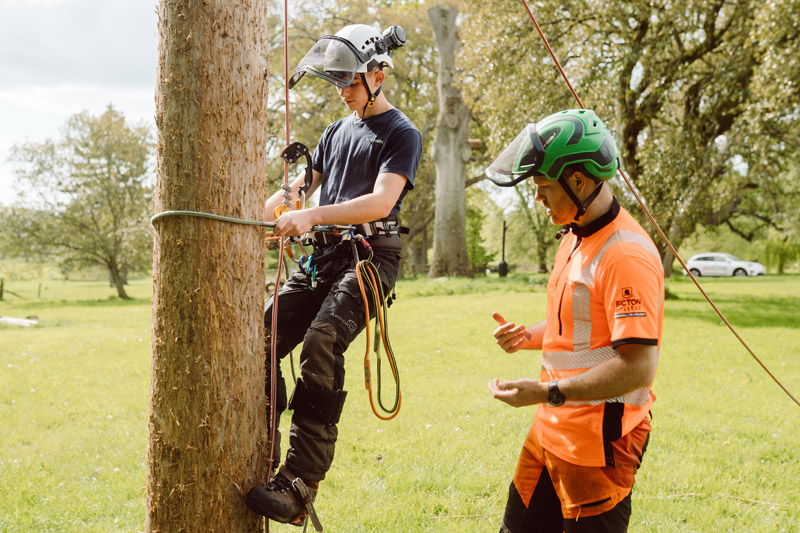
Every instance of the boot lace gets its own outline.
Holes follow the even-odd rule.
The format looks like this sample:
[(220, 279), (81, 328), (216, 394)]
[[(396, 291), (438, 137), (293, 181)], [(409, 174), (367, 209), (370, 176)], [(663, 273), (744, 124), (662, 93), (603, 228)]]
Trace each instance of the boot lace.
[(292, 492), (292, 485), (291, 481), (285, 476), (278, 472), (269, 482), (266, 488), (271, 491), (283, 493)]

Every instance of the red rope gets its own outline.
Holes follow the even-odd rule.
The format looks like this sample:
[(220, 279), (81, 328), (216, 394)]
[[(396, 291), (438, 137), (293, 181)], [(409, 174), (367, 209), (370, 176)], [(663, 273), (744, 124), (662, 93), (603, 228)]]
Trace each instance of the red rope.
[[(269, 440), (268, 473), (271, 477), (274, 468), (273, 459), (275, 448), (275, 437), (277, 426), (275, 401), (277, 390), (277, 328), (278, 302), (282, 268), (285, 260), (284, 253), (285, 242), (283, 236), (279, 240), (279, 256), (277, 273), (273, 295), (270, 337), (270, 373)], [(285, 81), (284, 85), (285, 107), (285, 132), (286, 146), (290, 144), (291, 135), (290, 130), (289, 81), (289, 50), (288, 27), (288, 0), (284, 0), (284, 63)], [(289, 183), (289, 162), (284, 159), (284, 185)], [(267, 532), (269, 527), (267, 522)]]
[(573, 87), (561, 65), (544, 34), (534, 16), (526, 1), (525, 0), (521, 0), (536, 29), (560, 73), (581, 109), (585, 108)]
[[(688, 268), (684, 261), (680, 256), (677, 251), (634, 188), (621, 166), (619, 172), (624, 181), (663, 240), (688, 274), (700, 292), (733, 334), (761, 367), (786, 394), (800, 407), (800, 403), (767, 367), (754, 352), (704, 290), (698, 281)], [(579, 106), (584, 109), (583, 105), (562, 67), (528, 5), (526, 0), (521, 0), (538, 33)]]

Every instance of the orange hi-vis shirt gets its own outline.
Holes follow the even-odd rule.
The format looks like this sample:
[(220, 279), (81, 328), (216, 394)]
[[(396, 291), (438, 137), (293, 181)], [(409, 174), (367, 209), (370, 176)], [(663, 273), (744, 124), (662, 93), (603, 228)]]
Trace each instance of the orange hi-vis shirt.
[[(647, 233), (614, 199), (612, 209), (597, 220), (566, 235), (560, 244), (547, 288), (546, 330), (543, 339), (541, 381), (545, 383), (581, 373), (616, 356), (615, 347), (626, 344), (660, 345), (664, 310), (664, 275), (659, 253)], [(629, 392), (621, 397), (592, 401), (566, 401), (563, 406), (538, 405), (533, 428), (542, 447), (565, 461), (582, 466), (612, 466), (614, 461), (611, 443), (635, 428), (647, 414), (655, 398), (649, 386)]]

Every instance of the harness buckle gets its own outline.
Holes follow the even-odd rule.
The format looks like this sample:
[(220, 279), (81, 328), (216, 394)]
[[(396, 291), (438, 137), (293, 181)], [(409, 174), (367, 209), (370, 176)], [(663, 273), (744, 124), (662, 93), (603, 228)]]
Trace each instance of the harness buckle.
[(358, 225), (358, 232), (366, 237), (379, 236), (389, 236), (409, 233), (409, 228), (401, 225), (397, 219), (393, 217)]

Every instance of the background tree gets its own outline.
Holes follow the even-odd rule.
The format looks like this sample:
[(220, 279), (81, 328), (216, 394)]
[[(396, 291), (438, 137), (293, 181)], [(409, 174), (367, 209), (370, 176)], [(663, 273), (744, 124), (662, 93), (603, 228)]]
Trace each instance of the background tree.
[(469, 261), (473, 272), (483, 273), (493, 259), (498, 254), (489, 250), (485, 243), (485, 239), (483, 235), (483, 229), (487, 220), (498, 208), (489, 197), (476, 187), (466, 189), (466, 238)]
[(524, 184), (520, 184), (514, 189), (518, 196), (518, 211), (520, 220), (526, 231), (522, 235), (518, 230), (513, 233), (519, 243), (521, 249), (528, 251), (528, 256), (534, 259), (538, 273), (547, 273), (551, 262), (549, 251), (554, 250), (557, 242), (555, 238), (556, 231), (544, 209), (536, 205), (535, 198), (535, 186), (531, 180), (526, 180)]
[[(153, 261), (153, 326), (146, 507), (146, 531), (262, 531), (263, 518), (247, 510), (243, 496), (252, 485), (266, 483), (267, 430), (266, 415), (263, 312), (265, 291), (264, 232), (254, 227), (195, 217), (166, 217), (157, 221)], [(158, 154), (155, 211), (192, 210), (258, 221), (267, 193), (265, 184), (267, 136), (266, 104), (268, 79), (267, 10), (265, 2), (196, 2), (189, 0), (162, 0), (158, 7), (159, 54), (156, 93), (156, 121), (158, 128)]]
[(32, 259), (56, 261), (64, 272), (98, 264), (106, 268), (120, 298), (128, 298), (124, 287), (126, 272), (143, 269), (149, 264), (149, 253), (152, 241), (148, 222), (151, 211), (152, 193), (152, 177), (149, 166), (153, 143), (146, 125), (129, 125), (122, 114), (110, 106), (98, 117), (85, 112), (74, 115), (67, 121), (61, 139), (12, 147), (10, 159), (15, 165), (19, 200), (5, 221), (4, 227), (6, 252)]
[[(758, 215), (774, 223), (775, 217), (767, 199), (780, 191), (779, 176), (791, 158), (796, 158), (796, 133), (798, 120), (797, 57), (798, 0), (762, 3), (749, 0), (680, 2), (632, 0), (617, 3), (613, 10), (598, 2), (570, 0), (556, 4), (534, 5), (537, 16), (584, 103), (596, 110), (615, 131), (626, 172), (676, 247), (701, 224), (723, 224), (746, 212), (745, 205), (757, 206)], [(492, 16), (505, 2), (471, 0), (464, 31), (483, 37), (466, 43), (463, 59), (474, 80), (469, 93), (474, 112), (492, 128), (490, 143), (495, 152), (527, 122), (537, 120), (553, 111), (576, 106), (521, 7), (518, 15), (500, 19)], [(656, 238), (668, 274), (673, 260), (661, 238)], [(630, 194), (618, 188), (620, 200), (642, 219)]]
[(456, 25), (458, 13), (458, 6), (434, 6), (428, 10), (439, 58), (439, 67), (437, 81), (439, 108), (432, 156), (436, 170), (436, 201), (434, 229), (433, 258), (429, 273), (430, 278), (448, 275), (472, 276), (467, 248), (466, 233), (465, 165), (471, 154), (467, 141), (472, 113), (463, 100), (455, 78), (455, 67), (456, 53), (459, 42)]

